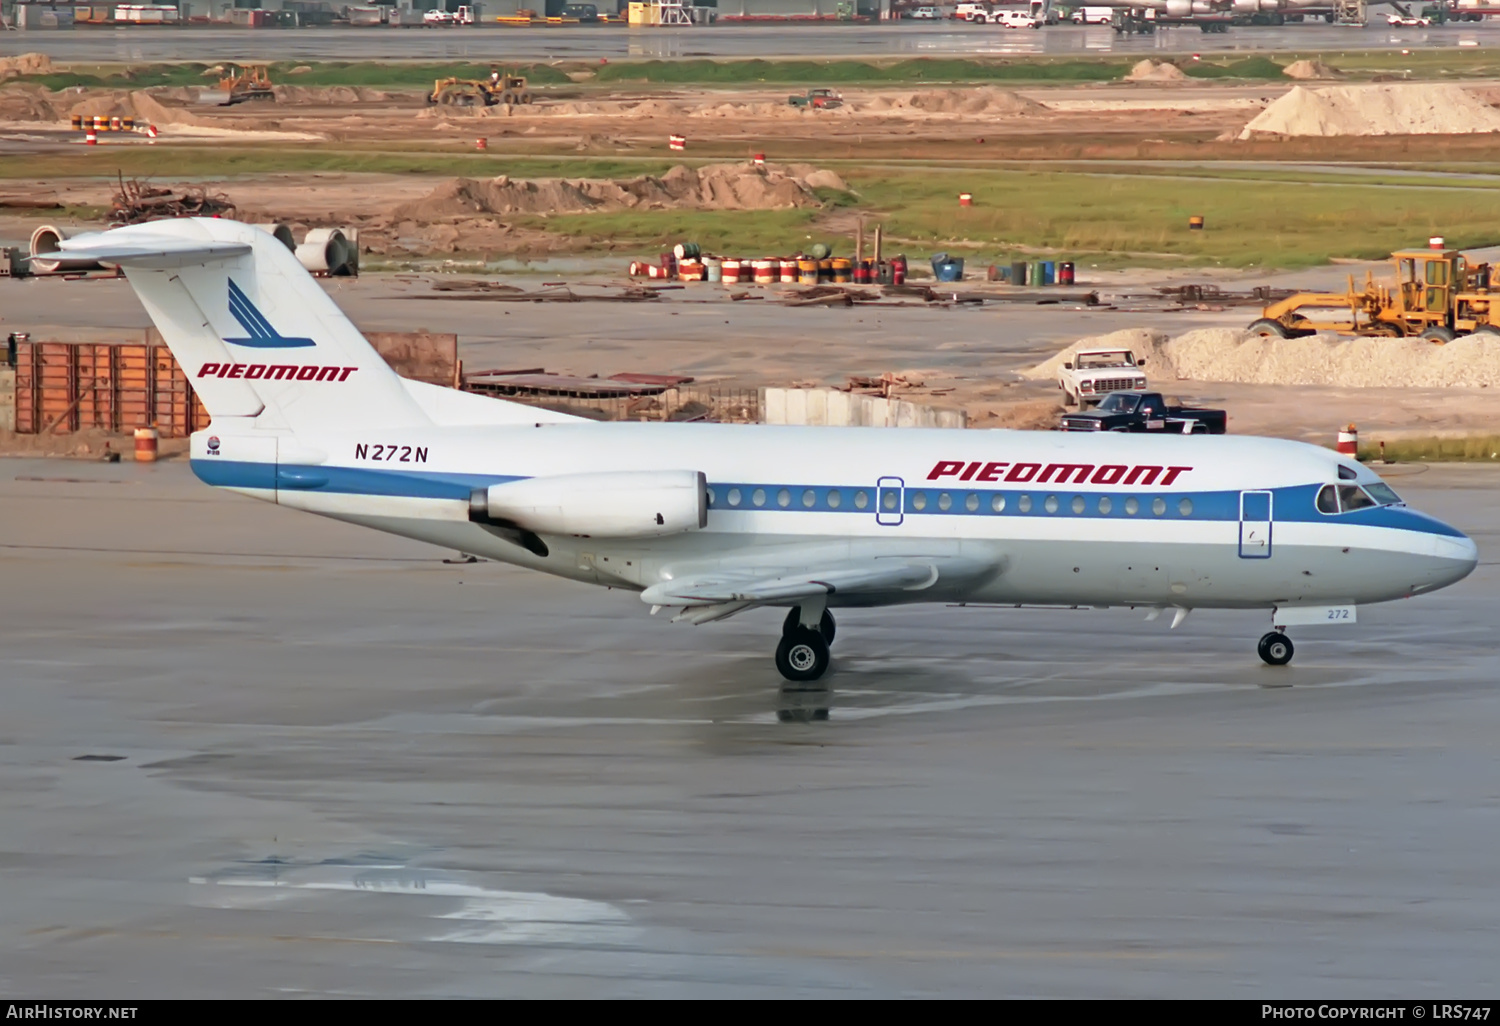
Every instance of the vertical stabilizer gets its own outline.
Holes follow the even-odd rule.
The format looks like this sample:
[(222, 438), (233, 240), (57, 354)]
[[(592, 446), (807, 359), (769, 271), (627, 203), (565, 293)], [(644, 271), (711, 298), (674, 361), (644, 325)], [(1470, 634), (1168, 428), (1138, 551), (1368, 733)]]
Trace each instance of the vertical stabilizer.
[(68, 239), (63, 246), (121, 266), (156, 326), (213, 417), (255, 417), (265, 426), (301, 432), (365, 425), (393, 426), (430, 423), (391, 369), (284, 245), (259, 228), (228, 220), (199, 218), (146, 223)]

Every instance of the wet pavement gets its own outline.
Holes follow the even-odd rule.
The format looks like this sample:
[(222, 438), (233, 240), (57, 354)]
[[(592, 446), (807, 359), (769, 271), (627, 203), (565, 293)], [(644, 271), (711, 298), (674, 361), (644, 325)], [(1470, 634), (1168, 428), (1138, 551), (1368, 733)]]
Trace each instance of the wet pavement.
[(1443, 998), (1485, 990), (1495, 967), (1493, 853), (1500, 834), (1496, 617), (1500, 615), (1500, 471), (1493, 467), (1395, 468), (1389, 479), (1414, 504), (1474, 534), (1484, 562), (1467, 582), (1423, 599), (1362, 608), (1357, 626), (1299, 630), (1295, 663), (1272, 670), (1254, 656), (1264, 614), (1197, 612), (1175, 632), (1137, 612), (918, 608), (843, 612), (827, 687), (783, 689), (770, 660), (780, 616), (765, 610), (699, 629), (652, 619), (637, 598), (492, 565), (443, 563), (454, 554), (207, 490), (180, 463), (145, 465), (0, 459), (0, 752), (0, 994), (59, 996), (907, 995)]

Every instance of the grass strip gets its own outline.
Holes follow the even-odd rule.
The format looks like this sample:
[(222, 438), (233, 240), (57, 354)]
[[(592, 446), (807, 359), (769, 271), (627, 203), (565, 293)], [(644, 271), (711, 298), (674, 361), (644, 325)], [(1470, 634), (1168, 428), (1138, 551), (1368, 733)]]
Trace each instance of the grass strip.
[(1383, 455), (1386, 460), (1399, 463), (1420, 462), (1487, 462), (1500, 461), (1500, 435), (1486, 434), (1456, 437), (1417, 437), (1386, 441), (1383, 451), (1379, 443), (1359, 445), (1358, 459), (1365, 462), (1378, 461)]

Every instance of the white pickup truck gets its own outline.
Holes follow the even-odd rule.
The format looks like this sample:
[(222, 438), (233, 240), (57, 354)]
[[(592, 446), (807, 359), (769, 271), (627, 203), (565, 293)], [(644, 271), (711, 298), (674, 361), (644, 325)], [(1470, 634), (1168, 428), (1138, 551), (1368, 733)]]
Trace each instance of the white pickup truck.
[(1143, 357), (1138, 361), (1130, 349), (1100, 348), (1081, 350), (1059, 370), (1059, 386), (1064, 392), (1066, 406), (1077, 406), (1081, 409), (1097, 403), (1110, 393), (1116, 391), (1143, 389), (1147, 387)]

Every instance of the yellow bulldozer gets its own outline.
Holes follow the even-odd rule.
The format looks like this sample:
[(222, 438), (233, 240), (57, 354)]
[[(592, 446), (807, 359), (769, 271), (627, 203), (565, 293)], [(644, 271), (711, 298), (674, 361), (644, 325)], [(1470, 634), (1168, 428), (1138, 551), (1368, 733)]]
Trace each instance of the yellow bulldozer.
[(430, 105), (479, 106), (492, 106), (500, 104), (531, 104), (534, 97), (524, 76), (503, 73), (493, 70), (489, 80), (477, 80), (450, 78), (436, 80), (426, 102)]
[(224, 66), (217, 86), (214, 90), (204, 91), (200, 96), (200, 102), (211, 103), (226, 106), (253, 100), (274, 100), (275, 96), (266, 65), (230, 64)]
[(1298, 293), (1264, 308), (1261, 318), (1249, 325), (1250, 332), (1265, 337), (1292, 338), (1326, 331), (1377, 337), (1417, 337), (1442, 345), (1462, 335), (1481, 332), (1500, 333), (1500, 267), (1471, 263), (1461, 251), (1442, 248), (1440, 240), (1436, 240), (1430, 249), (1397, 251), (1390, 257), (1396, 273), (1394, 282), (1378, 282), (1368, 272), (1363, 289), (1357, 289), (1351, 274), (1346, 293)]

